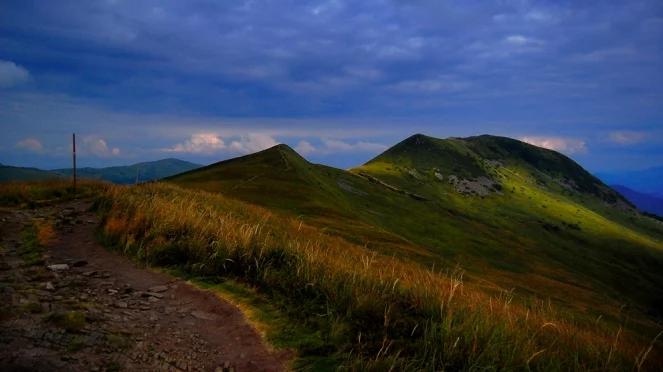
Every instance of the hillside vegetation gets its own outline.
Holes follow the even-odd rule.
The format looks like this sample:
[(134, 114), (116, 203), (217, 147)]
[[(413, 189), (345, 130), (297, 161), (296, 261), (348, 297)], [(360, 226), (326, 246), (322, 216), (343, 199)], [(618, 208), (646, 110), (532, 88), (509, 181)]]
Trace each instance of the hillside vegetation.
[[(92, 168), (88, 167), (77, 169), (77, 175), (81, 178), (102, 180), (120, 184), (131, 184), (149, 181), (157, 180), (201, 167), (201, 165), (177, 159), (170, 158), (155, 161), (138, 163), (125, 166), (119, 166), (100, 168)], [(52, 172), (62, 176), (70, 177), (72, 173), (71, 168), (53, 170)]]
[[(157, 180), (201, 167), (201, 165), (171, 158), (154, 161), (138, 163), (125, 166), (119, 166), (100, 168), (85, 167), (77, 169), (77, 175), (79, 179), (86, 179), (99, 180), (122, 184), (131, 184)], [(34, 168), (17, 167), (0, 165), (0, 182), (15, 181), (43, 181), (59, 179), (64, 180), (71, 178), (73, 169), (69, 168), (50, 170), (45, 170)]]
[(460, 264), (467, 272), (466, 279), (492, 293), (513, 289), (516, 299), (526, 301), (532, 294), (544, 298), (591, 318), (601, 315), (616, 323), (625, 309), (635, 314), (633, 327), (652, 333), (651, 321), (659, 321), (663, 304), (663, 228), (660, 222), (639, 214), (627, 201), (570, 159), (558, 153), (506, 138), (486, 136), (442, 140), (415, 134), (362, 166), (348, 171), (310, 163), (284, 144), (255, 154), (218, 163), (167, 179), (180, 186), (218, 193), (286, 213), (326, 232), (379, 253), (406, 259), (426, 267), (453, 267)]
[(0, 182), (15, 181), (33, 181), (42, 180), (55, 179), (59, 178), (59, 176), (48, 171), (42, 170), (36, 168), (24, 167), (17, 167), (5, 165), (0, 164)]
[(179, 268), (201, 275), (236, 279), (255, 287), (268, 296), (298, 324), (304, 324), (318, 333), (318, 342), (304, 343), (300, 348), (301, 357), (334, 356), (336, 362), (355, 369), (462, 369), (608, 370), (653, 369), (661, 362), (660, 350), (647, 340), (598, 319), (587, 322), (557, 308), (546, 301), (533, 300), (527, 304), (516, 303), (509, 292), (490, 295), (470, 284), (463, 283), (461, 271), (425, 269), (419, 264), (384, 255), (337, 237), (330, 236), (296, 218), (291, 218), (235, 200), (201, 191), (190, 191), (164, 183), (128, 187), (112, 186), (99, 203), (105, 219), (103, 230), (107, 239), (121, 250), (151, 264)]
[(85, 180), (79, 181), (75, 190), (72, 188), (72, 182), (59, 179), (51, 179), (28, 182), (8, 182), (0, 183), (0, 206), (9, 207), (32, 207), (54, 203), (79, 197), (88, 197), (96, 195), (107, 185), (99, 181)]
[[(100, 195), (96, 206), (103, 217), (101, 237), (110, 245), (140, 261), (177, 272), (209, 287), (222, 288), (254, 303), (270, 304), (267, 313), (278, 329), (269, 336), (275, 344), (298, 350), (297, 368), (320, 370), (342, 367), (359, 370), (656, 370), (663, 362), (663, 222), (639, 213), (629, 202), (566, 156), (507, 138), (488, 136), (440, 139), (415, 134), (365, 164), (349, 171), (309, 163), (286, 144), (184, 173), (161, 182), (132, 186), (90, 185), (89, 192)], [(64, 197), (72, 197), (59, 181), (49, 184), (8, 184), (1, 190), (13, 204), (48, 198), (65, 190)]]

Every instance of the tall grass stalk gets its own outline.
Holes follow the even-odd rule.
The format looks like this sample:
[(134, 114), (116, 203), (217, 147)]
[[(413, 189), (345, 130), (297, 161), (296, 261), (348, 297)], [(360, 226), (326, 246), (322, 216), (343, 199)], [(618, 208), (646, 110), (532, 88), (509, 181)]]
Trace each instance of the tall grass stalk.
[(463, 282), (462, 271), (437, 272), (404, 260), (379, 254), (339, 238), (327, 235), (297, 219), (275, 214), (258, 207), (210, 193), (186, 190), (168, 184), (148, 184), (134, 187), (113, 186), (107, 189), (99, 205), (104, 216), (103, 233), (110, 242), (127, 253), (154, 265), (177, 266), (194, 273), (234, 278), (257, 287), (300, 321), (314, 324), (324, 336), (327, 345), (316, 350), (305, 350), (301, 353), (345, 355), (345, 367), (364, 370), (498, 370), (652, 370), (661, 363), (660, 346), (655, 339), (650, 344), (629, 332), (563, 316), (547, 301), (534, 301), (528, 306), (513, 301), (511, 292), (493, 296)]

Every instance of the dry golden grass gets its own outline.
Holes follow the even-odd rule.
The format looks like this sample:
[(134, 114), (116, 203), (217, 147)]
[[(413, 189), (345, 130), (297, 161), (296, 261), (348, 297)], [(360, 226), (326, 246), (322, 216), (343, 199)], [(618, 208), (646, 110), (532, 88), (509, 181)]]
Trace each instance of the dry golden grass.
[(35, 224), (36, 232), (36, 237), (37, 241), (40, 246), (46, 246), (54, 240), (56, 236), (55, 230), (52, 224), (47, 222), (40, 222)]
[(104, 234), (127, 253), (154, 264), (177, 266), (196, 273), (233, 277), (254, 285), (299, 312), (302, 318), (321, 317), (328, 320), (328, 329), (323, 329), (336, 352), (348, 355), (347, 367), (358, 369), (526, 369), (549, 370), (654, 370), (662, 362), (659, 344), (642, 339), (625, 329), (614, 327), (599, 321), (587, 322), (570, 314), (563, 314), (548, 301), (534, 300), (527, 306), (513, 301), (513, 296), (507, 292), (491, 296), (472, 286), (463, 283), (461, 270), (433, 271), (400, 259), (384, 256), (336, 237), (329, 236), (295, 219), (274, 214), (267, 210), (206, 192), (188, 191), (166, 184), (149, 184), (135, 187), (114, 186), (107, 189), (100, 208), (105, 212)]
[(105, 183), (99, 181), (89, 180), (79, 180), (76, 192), (72, 189), (72, 184), (71, 180), (56, 179), (51, 180), (22, 182), (4, 182), (0, 183), (0, 206), (11, 206), (24, 205), (31, 207), (42, 205), (71, 198), (75, 196), (89, 196), (104, 187)]

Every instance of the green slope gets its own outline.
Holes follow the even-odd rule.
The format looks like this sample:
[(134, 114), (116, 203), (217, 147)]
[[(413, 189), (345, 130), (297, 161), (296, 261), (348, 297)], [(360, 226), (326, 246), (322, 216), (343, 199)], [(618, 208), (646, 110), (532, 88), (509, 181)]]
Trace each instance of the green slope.
[[(77, 169), (77, 175), (82, 178), (98, 179), (120, 184), (132, 184), (137, 182), (143, 182), (156, 180), (160, 179), (201, 167), (200, 165), (172, 158), (149, 162), (144, 162), (126, 166), (119, 166), (100, 168), (91, 168), (87, 167)], [(57, 169), (52, 172), (68, 177), (71, 176), (72, 169)]]
[(220, 162), (198, 169), (168, 178), (167, 180), (186, 187), (221, 193), (249, 202), (293, 214), (324, 227), (330, 232), (339, 234), (356, 242), (364, 242), (368, 240), (370, 244), (380, 244), (385, 247), (398, 246), (406, 243), (404, 239), (386, 231), (377, 225), (365, 222), (357, 215), (357, 203), (370, 194), (378, 198), (382, 197), (382, 188), (368, 182), (364, 179), (349, 172), (317, 164), (311, 164), (286, 145), (278, 145), (269, 149), (253, 154)]
[(491, 290), (497, 285), (505, 289), (514, 288), (523, 299), (532, 294), (548, 297), (571, 308), (614, 314), (624, 302), (641, 311), (657, 318), (663, 305), (663, 231), (660, 223), (639, 214), (620, 196), (565, 156), (511, 139), (489, 136), (440, 140), (415, 134), (364, 165), (350, 172), (309, 163), (290, 148), (282, 145), (251, 155), (218, 163), (168, 179), (182, 186), (217, 192), (297, 216), (328, 231), (382, 252), (412, 259), (424, 265), (449, 268), (459, 264), (467, 271), (471, 282)]
[(60, 177), (58, 175), (48, 171), (42, 170), (36, 168), (18, 167), (3, 165), (0, 164), (0, 182), (11, 181), (27, 181), (44, 180), (58, 178)]
[[(413, 224), (399, 233), (430, 247), (439, 247), (441, 254), (455, 253), (457, 261), (474, 271), (497, 269), (498, 282), (523, 290), (550, 295), (562, 301), (577, 301), (577, 297), (599, 307), (604, 295), (621, 302), (633, 301), (643, 305), (646, 312), (660, 312), (662, 302), (663, 230), (660, 223), (640, 215), (619, 195), (565, 156), (511, 139), (489, 136), (442, 140), (416, 134), (352, 172), (374, 177), (404, 190), (414, 190), (431, 201), (428, 206), (439, 203), (439, 208), (453, 211), (464, 218), (462, 226), (435, 218), (434, 208), (420, 208), (433, 213), (419, 214), (428, 218), (431, 234)], [(483, 182), (489, 187), (471, 188), (481, 176), (490, 181)], [(463, 182), (471, 184), (469, 190)]]

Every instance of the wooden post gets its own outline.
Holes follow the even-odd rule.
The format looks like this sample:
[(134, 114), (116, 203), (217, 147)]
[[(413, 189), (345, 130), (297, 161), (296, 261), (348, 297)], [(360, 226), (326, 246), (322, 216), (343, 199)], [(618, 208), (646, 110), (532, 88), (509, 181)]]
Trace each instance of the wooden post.
[(73, 153), (72, 151), (73, 159), (73, 189), (75, 195), (76, 189), (77, 176), (76, 173), (76, 142), (75, 133), (73, 133), (72, 136), (72, 147)]

